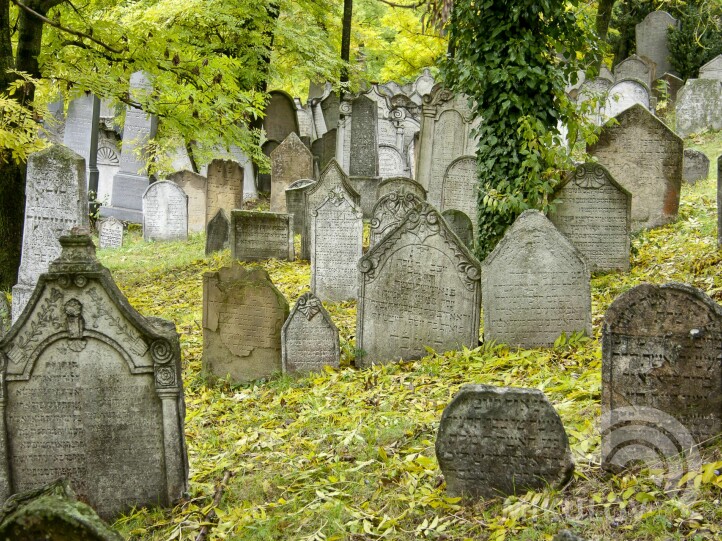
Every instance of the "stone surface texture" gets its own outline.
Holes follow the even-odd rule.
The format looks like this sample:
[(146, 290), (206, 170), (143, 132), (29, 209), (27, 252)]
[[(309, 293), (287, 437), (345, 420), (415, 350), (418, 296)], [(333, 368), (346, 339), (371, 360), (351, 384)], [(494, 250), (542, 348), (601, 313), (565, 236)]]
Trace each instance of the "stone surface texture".
[(476, 156), (461, 156), (453, 161), (447, 169), (444, 175), (442, 187), (441, 206), (440, 210), (456, 209), (465, 213), (471, 220), (474, 232), (478, 224), (478, 188)]
[(656, 71), (658, 75), (673, 71), (669, 57), (668, 31), (670, 26), (676, 28), (678, 25), (678, 21), (668, 13), (664, 11), (653, 11), (647, 15), (643, 21), (637, 24), (635, 28), (636, 46), (637, 53), (643, 57), (649, 58), (656, 66)]
[(293, 217), (287, 214), (268, 212), (234, 210), (231, 215), (230, 242), (232, 259), (242, 261), (259, 261), (273, 258), (281, 260), (294, 261), (293, 228)]
[(188, 233), (199, 233), (205, 231), (206, 223), (206, 185), (207, 181), (206, 177), (188, 170), (182, 170), (174, 173), (168, 176), (168, 180), (172, 181), (180, 187), (188, 197)]
[(206, 229), (206, 237), (205, 254), (208, 255), (214, 252), (228, 248), (230, 236), (230, 222), (223, 209), (219, 209), (214, 217), (210, 221)]
[(450, 209), (442, 212), (442, 216), (453, 233), (457, 235), (464, 245), (471, 250), (473, 249), (474, 227), (471, 220), (463, 211), (455, 209)]
[(683, 180), (689, 184), (693, 184), (700, 180), (706, 180), (709, 174), (710, 162), (708, 157), (703, 152), (692, 149), (684, 149), (683, 174)]
[(287, 213), (293, 216), (293, 222), (294, 234), (298, 234), (303, 235), (305, 230), (305, 225), (306, 213), (304, 204), (305, 202), (305, 192), (310, 186), (316, 182), (313, 178), (299, 179), (287, 187), (285, 191)]
[(648, 89), (642, 84), (635, 80), (622, 80), (611, 86), (608, 92), (604, 110), (606, 119), (613, 118), (634, 105), (639, 104), (649, 111), (650, 107), (650, 101)]
[(699, 79), (714, 79), (722, 82), (722, 53), (708, 62), (699, 69)]
[(295, 133), (291, 133), (279, 146), (272, 151), (270, 156), (272, 169), (271, 176), (271, 195), (270, 208), (271, 212), (287, 213), (286, 198), (286, 190), (291, 184), (300, 179), (306, 179), (314, 177), (313, 162), (313, 155)]
[(229, 218), (232, 210), (242, 208), (243, 200), (244, 172), (242, 167), (236, 161), (216, 159), (208, 165), (207, 176), (206, 201), (206, 225), (217, 213), (221, 208)]
[(391, 192), (380, 198), (374, 207), (370, 224), (369, 243), (370, 248), (377, 244), (386, 234), (396, 228), (406, 217), (409, 212), (414, 211), (419, 212), (424, 204), (424, 201), (412, 193)]
[(100, 221), (98, 225), (99, 247), (100, 249), (113, 248), (118, 248), (122, 247), (124, 231), (124, 227), (122, 222), (113, 217), (111, 217)]
[(382, 180), (378, 186), (376, 199), (378, 200), (392, 192), (397, 192), (402, 194), (409, 193), (413, 194), (422, 200), (426, 200), (427, 194), (423, 186), (411, 178), (407, 177), (390, 177)]
[(695, 133), (700, 133), (706, 130), (722, 130), (722, 81), (715, 79), (689, 79), (678, 93), (675, 107), (676, 131), (682, 138)]
[(150, 184), (143, 195), (143, 236), (146, 241), (157, 241), (186, 240), (188, 235), (188, 197), (180, 187), (171, 181), (161, 181)]

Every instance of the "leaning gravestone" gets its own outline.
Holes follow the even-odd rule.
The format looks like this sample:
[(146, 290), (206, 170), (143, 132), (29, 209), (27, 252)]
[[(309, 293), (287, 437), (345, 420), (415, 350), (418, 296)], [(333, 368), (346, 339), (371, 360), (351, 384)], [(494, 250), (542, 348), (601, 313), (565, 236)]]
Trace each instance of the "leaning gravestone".
[(722, 82), (722, 54), (717, 56), (708, 62), (699, 69), (699, 79), (714, 79)]
[(474, 228), (472, 221), (464, 212), (454, 209), (450, 209), (442, 212), (442, 216), (453, 233), (457, 235), (464, 245), (471, 250), (473, 250)]
[(24, 313), (0, 343), (1, 374), (8, 393), (3, 395), (4, 416), (0, 419), (0, 433), (6, 444), (0, 448), (0, 500), (16, 493), (36, 489), (61, 477), (68, 479), (82, 501), (89, 503), (103, 518), (113, 518), (138, 506), (171, 505), (187, 488), (188, 465), (184, 437), (184, 407), (179, 338), (174, 323), (156, 318), (147, 319), (134, 310), (112, 280), (110, 273), (95, 259), (95, 248), (87, 230), (76, 229), (77, 234), (61, 237), (62, 252), (39, 281)]
[(308, 372), (323, 369), (324, 365), (339, 368), (340, 356), (339, 334), (338, 330), (319, 298), (309, 292), (304, 294), (299, 298), (284, 325), (281, 333), (282, 355), (282, 365), (284, 373)]
[(270, 208), (271, 212), (283, 213), (287, 212), (286, 201), (286, 189), (297, 180), (310, 178), (314, 176), (313, 165), (313, 155), (295, 133), (291, 133), (282, 143), (271, 152), (271, 191)]
[(472, 221), (473, 230), (476, 231), (478, 222), (478, 191), (477, 168), (475, 156), (462, 156), (451, 163), (444, 174), (441, 199), (441, 210), (456, 209), (465, 213)]
[(186, 240), (188, 235), (188, 197), (179, 186), (170, 181), (161, 181), (150, 184), (143, 195), (143, 236), (145, 241), (157, 241)]
[(416, 195), (419, 199), (426, 200), (427, 192), (419, 183), (412, 179), (407, 177), (391, 177), (383, 180), (379, 183), (377, 193), (377, 200), (378, 200), (392, 192), (397, 192), (402, 194), (409, 193)]
[(293, 230), (293, 217), (287, 214), (268, 212), (233, 210), (231, 214), (230, 243), (232, 260), (247, 261), (259, 261), (273, 258), (275, 259), (293, 261), (294, 257)]
[(722, 129), (722, 81), (714, 79), (689, 79), (678, 93), (675, 107), (676, 131), (682, 138), (695, 133), (700, 133), (706, 130), (716, 131)]
[(622, 80), (610, 87), (604, 109), (604, 113), (607, 119), (612, 118), (636, 104), (638, 104), (649, 110), (650, 106), (649, 93), (646, 87), (637, 81), (631, 80)]
[(370, 227), (369, 247), (376, 245), (386, 234), (394, 229), (405, 219), (409, 212), (414, 211), (420, 211), (423, 205), (424, 201), (412, 193), (392, 192), (379, 199), (373, 209)]
[(108, 248), (122, 248), (124, 228), (122, 222), (113, 217), (111, 217), (101, 221), (98, 226), (99, 242), (99, 248), (103, 249)]
[(635, 28), (636, 46), (637, 54), (650, 59), (656, 66), (657, 74), (661, 75), (667, 72), (672, 72), (672, 67), (669, 59), (670, 55), (669, 51), (668, 32), (670, 27), (677, 28), (679, 24), (677, 20), (668, 13), (663, 11), (655, 11), (648, 14), (643, 21), (637, 24)]
[(4, 292), (0, 290), (0, 340), (9, 330), (12, 322), (11, 311), (10, 305)]
[(243, 190), (244, 178), (243, 169), (236, 161), (216, 159), (208, 165), (206, 196), (206, 210), (205, 215), (207, 224), (215, 215), (221, 208), (227, 217), (231, 215), (231, 211), (242, 207), (243, 201)]
[(427, 354), (427, 346), (438, 352), (477, 346), (479, 338), (479, 312), (481, 296), (481, 274), (479, 262), (450, 230), (440, 214), (431, 205), (425, 204), (421, 210), (409, 213), (403, 221), (368, 252), (358, 263), (360, 285), (356, 335), (357, 346), (364, 354), (357, 356), (356, 365), (366, 367), (376, 363), (385, 363), (400, 359), (417, 359)]
[(616, 117), (616, 122), (604, 126), (596, 144), (588, 147), (589, 153), (597, 158), (619, 184), (632, 194), (632, 232), (660, 226), (675, 220), (678, 210), (682, 176), (683, 141), (661, 121), (640, 105), (634, 105)]
[(205, 273), (203, 279), (203, 351), (202, 362), (204, 372), (220, 378), (230, 377), (235, 383), (243, 383), (268, 376), (281, 370), (281, 330), (289, 312), (288, 303), (271, 281), (266, 271), (258, 267), (247, 269), (234, 263), (231, 267), (225, 267), (216, 272)]
[(305, 205), (304, 207), (305, 192), (316, 180), (306, 178), (298, 180), (294, 182), (286, 188), (286, 207), (287, 211), (293, 218), (293, 224), (294, 234), (302, 234), (305, 230)]
[(692, 149), (684, 149), (683, 174), (683, 180), (689, 184), (693, 184), (700, 180), (706, 180), (708, 176), (709, 172), (710, 161), (703, 152)]
[(61, 248), (57, 238), (68, 233), (74, 226), (88, 226), (88, 202), (86, 190), (85, 165), (83, 158), (69, 149), (61, 145), (53, 145), (46, 149), (30, 155), (27, 166), (25, 217), (21, 261), (18, 276), (18, 284), (12, 288), (12, 307), (13, 321), (17, 321), (27, 302), (40, 275), (47, 271), (49, 264), (59, 256)]
[[(684, 284), (670, 283), (662, 286), (642, 284), (624, 293), (615, 300), (606, 312), (602, 329), (602, 412), (614, 414), (615, 410), (628, 407), (647, 407), (662, 411), (677, 419), (691, 434), (697, 444), (716, 438), (722, 431), (722, 363), (722, 308), (700, 290)], [(610, 449), (615, 447), (614, 439), (624, 436), (621, 430), (603, 439), (603, 448)]]
[(591, 336), (591, 308), (590, 275), (584, 256), (543, 214), (535, 210), (527, 210), (521, 214), (483, 263), (483, 287), (484, 335), (485, 341), (493, 341), (526, 348), (552, 346), (561, 333), (583, 332)]
[(230, 229), (230, 222), (223, 209), (219, 209), (214, 217), (209, 221), (206, 231), (206, 237), (205, 254), (209, 255), (214, 252), (222, 250), (229, 247)]
[(567, 436), (560, 418), (541, 390), (472, 384), (463, 386), (443, 412), (436, 440), (436, 455), (450, 495), (463, 498), (468, 501), (483, 498), (521, 494), (531, 490), (542, 490), (551, 485), (558, 489), (570, 480), (574, 467)]
[(603, 166), (593, 163), (579, 164), (574, 171), (568, 174), (556, 191), (554, 197), (554, 208), (549, 214), (549, 219), (582, 253), (586, 258), (591, 270), (629, 270), (632, 195), (617, 183)]
[(207, 179), (203, 176), (188, 170), (182, 170), (174, 173), (168, 176), (168, 179), (178, 185), (188, 197), (188, 229), (189, 233), (197, 233), (205, 231), (206, 221), (206, 187)]

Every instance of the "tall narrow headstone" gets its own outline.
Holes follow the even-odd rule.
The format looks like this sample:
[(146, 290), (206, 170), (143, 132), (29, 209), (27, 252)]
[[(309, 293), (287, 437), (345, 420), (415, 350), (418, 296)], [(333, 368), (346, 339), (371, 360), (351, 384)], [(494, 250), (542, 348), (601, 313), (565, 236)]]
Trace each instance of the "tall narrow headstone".
[(244, 177), (243, 170), (237, 162), (229, 160), (214, 160), (208, 165), (206, 191), (206, 210), (205, 215), (207, 224), (217, 213), (221, 208), (228, 218), (232, 210), (242, 208), (243, 200), (243, 191)]
[(222, 250), (229, 247), (230, 229), (230, 222), (224, 210), (220, 208), (207, 225), (206, 232), (206, 237), (205, 254), (209, 255), (214, 252)]
[(112, 248), (122, 248), (124, 228), (122, 222), (113, 217), (110, 217), (99, 222), (98, 228), (99, 242), (99, 249)]
[(481, 272), (479, 262), (449, 229), (442, 217), (431, 205), (425, 204), (419, 212), (410, 212), (396, 228), (384, 236), (358, 263), (360, 285), (356, 334), (357, 346), (361, 353), (356, 359), (356, 365), (366, 367), (376, 363), (386, 363), (400, 359), (417, 359), (427, 354), (427, 347), (439, 352), (478, 346), (481, 291)]
[(405, 219), (409, 212), (415, 211), (418, 212), (422, 209), (424, 201), (412, 193), (391, 192), (379, 199), (374, 207), (370, 224), (369, 247), (373, 247), (388, 233), (394, 229)]
[(184, 438), (184, 402), (179, 340), (174, 323), (156, 318), (147, 319), (134, 310), (112, 280), (110, 272), (97, 262), (91, 236), (86, 233), (61, 237), (62, 253), (41, 276), (24, 313), (0, 343), (2, 377), (6, 390), (1, 399), (4, 415), (0, 417), (0, 500), (14, 493), (37, 489), (61, 477), (68, 479), (79, 497), (107, 519), (141, 506), (170, 505), (187, 490), (188, 464)]
[(638, 55), (648, 58), (655, 63), (657, 72), (660, 75), (667, 72), (672, 72), (672, 68), (669, 56), (668, 32), (670, 27), (676, 28), (679, 24), (677, 20), (668, 13), (663, 11), (655, 11), (648, 14), (643, 21), (637, 24), (635, 28), (636, 40), (636, 50)]
[(584, 256), (543, 214), (535, 210), (527, 210), (521, 214), (483, 263), (483, 285), (484, 339), (526, 348), (551, 346), (562, 333), (582, 332), (591, 335), (591, 308), (590, 275)]
[(204, 372), (220, 378), (230, 377), (233, 382), (242, 383), (269, 376), (281, 370), (281, 329), (289, 314), (288, 303), (271, 281), (266, 271), (258, 267), (247, 269), (234, 263), (231, 267), (225, 267), (216, 272), (205, 273), (203, 279), (203, 353), (202, 362)]
[(377, 104), (365, 95), (361, 95), (349, 102), (345, 101), (340, 106), (339, 133), (339, 141), (337, 145), (337, 156), (343, 156), (343, 168), (350, 176), (373, 177), (378, 177)]
[(143, 195), (143, 236), (146, 241), (186, 240), (188, 235), (188, 197), (181, 188), (171, 181), (161, 181), (150, 184)]
[[(68, 106), (63, 137), (63, 144), (84, 158), (86, 166), (86, 181), (90, 176), (89, 168), (92, 156), (98, 152), (98, 140), (100, 100), (92, 94), (88, 93), (73, 99)], [(98, 186), (94, 188), (97, 196)]]
[(203, 176), (188, 170), (184, 170), (170, 174), (167, 179), (178, 185), (188, 197), (188, 229), (189, 233), (197, 233), (205, 231), (206, 221), (206, 189), (207, 179)]
[(270, 99), (266, 108), (263, 123), (266, 139), (281, 142), (292, 133), (299, 135), (299, 129), (298, 120), (296, 114), (296, 106), (292, 97), (283, 91), (275, 90), (269, 93)]
[(301, 179), (294, 182), (286, 188), (286, 205), (287, 211), (293, 218), (293, 224), (294, 234), (299, 234), (303, 235), (305, 230), (305, 223), (306, 215), (304, 203), (305, 203), (305, 191), (316, 181), (312, 179)]
[(49, 264), (60, 255), (61, 249), (58, 239), (76, 226), (88, 226), (88, 208), (85, 175), (85, 164), (82, 157), (62, 145), (52, 145), (51, 147), (31, 155), (28, 160), (27, 171), (25, 216), (21, 262), (18, 275), (18, 284), (13, 287), (12, 292), (13, 301), (12, 305), (13, 321), (17, 320), (25, 307), (40, 275), (48, 270)]
[(478, 191), (477, 166), (475, 156), (463, 156), (454, 160), (448, 167), (443, 177), (441, 200), (441, 210), (456, 209), (465, 213), (472, 221), (473, 230), (476, 231), (478, 222)]
[(473, 251), (474, 233), (474, 229), (471, 219), (462, 211), (455, 209), (450, 209), (442, 212), (442, 216), (447, 223), (451, 231), (456, 234), (466, 247)]
[(270, 210), (274, 212), (283, 213), (287, 212), (286, 201), (286, 189), (297, 180), (310, 178), (314, 177), (313, 162), (313, 155), (295, 133), (291, 133), (280, 145), (271, 152), (271, 191)]
[(230, 243), (232, 259), (242, 261), (259, 261), (273, 258), (275, 259), (292, 261), (294, 257), (293, 230), (293, 217), (287, 214), (267, 212), (234, 210), (231, 214)]

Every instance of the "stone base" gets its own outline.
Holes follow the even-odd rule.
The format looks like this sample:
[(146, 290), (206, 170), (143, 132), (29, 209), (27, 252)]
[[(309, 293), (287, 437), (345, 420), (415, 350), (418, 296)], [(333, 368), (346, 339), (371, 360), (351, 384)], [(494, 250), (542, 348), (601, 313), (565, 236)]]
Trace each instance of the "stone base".
[(121, 221), (133, 223), (142, 224), (143, 220), (143, 215), (142, 211), (131, 209), (111, 207), (100, 207), (100, 218), (106, 218), (113, 217)]
[(12, 289), (12, 323), (14, 324), (18, 319), (28, 302), (34, 290), (34, 286), (29, 286), (21, 284), (16, 284)]
[(149, 184), (149, 178), (146, 176), (137, 175), (129, 173), (119, 172), (113, 178), (111, 201), (110, 207), (101, 207), (101, 216), (111, 216), (124, 221), (128, 221), (136, 223), (142, 223), (142, 197)]

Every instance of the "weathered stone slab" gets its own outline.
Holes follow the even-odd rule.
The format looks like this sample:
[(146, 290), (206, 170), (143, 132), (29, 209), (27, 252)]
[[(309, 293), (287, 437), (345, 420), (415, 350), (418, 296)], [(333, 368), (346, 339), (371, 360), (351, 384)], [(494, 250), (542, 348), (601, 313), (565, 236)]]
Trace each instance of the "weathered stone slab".
[(378, 191), (378, 186), (381, 180), (380, 177), (365, 177), (351, 176), (348, 181), (360, 197), (360, 205), (364, 219), (370, 219), (372, 216), (374, 206), (376, 202), (376, 195)]
[(455, 209), (449, 209), (442, 212), (442, 216), (453, 233), (457, 235), (462, 242), (469, 250), (473, 250), (474, 228), (472, 221), (463, 211)]
[(195, 233), (204, 232), (206, 225), (206, 187), (207, 181), (206, 177), (188, 170), (182, 170), (174, 173), (168, 176), (168, 180), (172, 181), (180, 187), (188, 197), (188, 229), (189, 233)]
[(589, 264), (590, 270), (628, 270), (630, 265), (631, 194), (617, 183), (602, 165), (593, 163), (578, 165), (573, 172), (569, 173), (554, 194), (554, 208), (549, 214), (549, 219), (583, 254)]
[(377, 200), (393, 192), (397, 192), (403, 194), (408, 193), (412, 193), (422, 200), (426, 200), (426, 190), (417, 182), (411, 178), (405, 177), (392, 177), (384, 179), (379, 183), (377, 193)]
[(664, 11), (655, 11), (648, 14), (643, 21), (637, 24), (635, 28), (636, 46), (637, 54), (650, 59), (656, 66), (657, 73), (662, 74), (666, 72), (672, 72), (672, 67), (669, 58), (669, 52), (668, 35), (669, 27), (678, 27), (678, 21), (668, 13)]
[(289, 314), (288, 303), (271, 281), (266, 271), (258, 267), (247, 269), (234, 263), (231, 267), (225, 267), (216, 272), (204, 273), (203, 314), (203, 353), (202, 362), (204, 372), (220, 378), (230, 377), (234, 382), (242, 383), (269, 376), (281, 370), (281, 329)]
[(207, 170), (206, 209), (205, 215), (207, 224), (217, 213), (221, 208), (227, 217), (231, 215), (231, 211), (242, 207), (243, 201), (243, 194), (244, 176), (242, 167), (236, 162), (229, 160), (213, 160), (209, 165)]
[(281, 142), (292, 133), (299, 134), (298, 120), (296, 114), (296, 107), (293, 98), (285, 92), (278, 90), (274, 90), (269, 93), (270, 99), (266, 108), (263, 124), (266, 139)]
[(188, 465), (183, 432), (184, 409), (179, 340), (173, 323), (156, 318), (146, 319), (133, 309), (112, 280), (109, 271), (96, 262), (93, 242), (86, 228), (82, 234), (61, 237), (62, 254), (40, 278), (24, 313), (0, 343), (3, 379), (8, 390), (3, 395), (4, 416), (0, 422), (0, 433), (8, 444), (0, 449), (0, 498), (38, 488), (61, 477), (68, 479), (82, 500), (88, 503), (104, 518), (112, 518), (135, 507), (158, 504), (168, 506), (187, 489)]
[(661, 226), (675, 220), (678, 210), (682, 176), (683, 141), (661, 121), (640, 105), (634, 105), (616, 117), (617, 123), (604, 125), (596, 144), (588, 148), (589, 153), (598, 159), (621, 186), (632, 194), (632, 231)]
[[(717, 209), (722, 209), (722, 156), (719, 156), (717, 162)], [(722, 246), (722, 212), (717, 211), (717, 223), (718, 227), (717, 236), (718, 248)]]
[(230, 222), (223, 209), (219, 209), (215, 215), (208, 224), (206, 231), (206, 239), (205, 254), (209, 255), (214, 252), (222, 250), (229, 247), (230, 231)]
[(63, 145), (53, 145), (29, 156), (27, 167), (25, 217), (21, 261), (18, 276), (18, 284), (14, 286), (12, 292), (13, 302), (12, 307), (13, 321), (17, 321), (27, 302), (41, 274), (47, 271), (50, 263), (60, 255), (61, 247), (58, 240), (60, 236), (67, 234), (74, 226), (88, 226), (88, 201), (86, 189), (85, 166), (83, 158)]
[[(672, 416), (688, 430), (698, 445), (718, 436), (722, 430), (722, 363), (722, 308), (700, 290), (684, 284), (671, 283), (661, 286), (643, 284), (628, 291), (617, 298), (606, 312), (602, 329), (602, 414), (614, 414), (615, 410), (628, 407), (643, 407), (654, 408)], [(603, 448), (608, 451), (615, 448), (617, 440), (623, 441), (627, 431), (620, 429), (603, 438)], [(611, 463), (611, 453), (601, 454)]]
[(558, 489), (570, 480), (574, 467), (567, 436), (560, 418), (541, 390), (483, 385), (464, 385), (443, 412), (436, 441), (436, 457), (445, 478), (448, 494), (470, 500), (520, 494), (530, 490), (543, 490), (550, 485)]
[(551, 346), (563, 332), (569, 334), (580, 331), (591, 335), (591, 302), (589, 270), (581, 252), (539, 211), (527, 210), (521, 214), (483, 263), (483, 281), (484, 339), (526, 348)]
[(331, 92), (319, 102), (320, 104), (324, 121), (327, 131), (335, 130), (338, 128), (339, 118), (339, 112), (340, 100), (338, 94)]
[(304, 294), (299, 298), (284, 325), (281, 332), (282, 350), (282, 364), (284, 373), (310, 372), (323, 369), (324, 365), (339, 368), (340, 357), (339, 333), (329, 314), (323, 306), (319, 298), (309, 292)]
[(714, 79), (722, 82), (722, 53), (708, 62), (699, 69), (699, 79)]
[(610, 87), (604, 109), (606, 119), (612, 118), (636, 104), (639, 104), (649, 111), (650, 107), (649, 93), (646, 87), (637, 81), (629, 80), (622, 80)]
[(683, 180), (689, 184), (693, 184), (700, 180), (706, 180), (709, 174), (710, 161), (703, 152), (692, 149), (685, 149), (683, 156)]
[(272, 165), (271, 182), (271, 193), (270, 208), (272, 212), (287, 213), (286, 200), (286, 189), (297, 180), (310, 178), (314, 177), (313, 162), (313, 155), (295, 133), (291, 133), (281, 144), (272, 151), (270, 156)]
[(380, 144), (378, 149), (379, 169), (379, 177), (386, 178), (397, 177), (409, 174), (410, 172), (403, 155), (395, 146), (384, 144)]
[(108, 248), (122, 248), (124, 229), (122, 222), (113, 217), (110, 217), (99, 222), (98, 226), (99, 242), (99, 248), (103, 249)]
[(635, 54), (634, 54), (619, 63), (615, 66), (613, 71), (616, 83), (626, 80), (633, 80), (639, 82), (648, 90), (651, 88), (655, 79), (655, 66), (649, 61)]
[(246, 261), (258, 261), (274, 258), (274, 259), (294, 261), (293, 229), (293, 216), (286, 214), (268, 212), (233, 210), (231, 216), (231, 231), (230, 236), (231, 256), (233, 260)]
[(305, 192), (311, 185), (315, 183), (315, 180), (309, 178), (297, 180), (286, 188), (286, 205), (287, 211), (293, 218), (293, 224), (294, 234), (299, 234), (303, 235), (306, 226), (305, 197)]
[(373, 208), (372, 217), (370, 224), (370, 232), (369, 247), (373, 247), (388, 233), (394, 229), (405, 219), (409, 212), (415, 211), (420, 212), (425, 202), (412, 193), (391, 192), (378, 200)]
[(441, 210), (456, 209), (465, 213), (472, 221), (473, 230), (477, 231), (478, 217), (478, 191), (477, 168), (475, 156), (463, 156), (456, 159), (448, 166), (443, 179), (441, 201)]
[[(350, 118), (351, 122), (349, 137), (350, 145), (348, 161), (348, 172), (351, 177), (378, 177), (378, 155), (377, 126), (378, 116), (376, 103), (364, 95), (360, 95), (351, 102)], [(340, 111), (340, 116), (344, 115), (343, 107)]]
[(100, 100), (92, 94), (88, 93), (73, 99), (68, 106), (63, 134), (63, 144), (84, 158), (86, 167), (86, 179), (89, 179), (91, 157), (98, 152), (99, 115), (100, 109)]
[(689, 79), (678, 93), (675, 107), (676, 131), (682, 138), (694, 133), (700, 133), (706, 130), (722, 130), (722, 81), (714, 79)]
[(188, 235), (188, 197), (181, 188), (171, 181), (160, 181), (150, 184), (143, 195), (143, 235), (145, 241), (157, 241), (186, 240)]
[(586, 104), (584, 113), (587, 118), (597, 125), (601, 125), (605, 122), (604, 109), (610, 89), (613, 84), (609, 79), (601, 77), (587, 80), (583, 83), (578, 92), (576, 99), (578, 105)]
[(385, 363), (400, 359), (417, 359), (427, 354), (426, 346), (438, 352), (477, 346), (479, 337), (480, 279), (480, 264), (452, 232), (439, 213), (431, 205), (425, 204), (420, 212), (410, 212), (403, 221), (368, 252), (358, 263), (360, 286), (356, 333), (357, 347), (364, 352), (362, 356), (357, 356), (356, 365), (365, 367), (375, 363)]
[(11, 308), (6, 295), (4, 291), (0, 291), (0, 339), (9, 331), (12, 321), (11, 312)]

